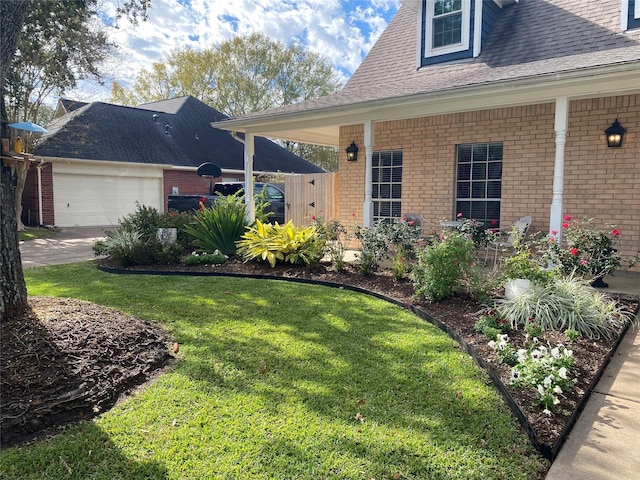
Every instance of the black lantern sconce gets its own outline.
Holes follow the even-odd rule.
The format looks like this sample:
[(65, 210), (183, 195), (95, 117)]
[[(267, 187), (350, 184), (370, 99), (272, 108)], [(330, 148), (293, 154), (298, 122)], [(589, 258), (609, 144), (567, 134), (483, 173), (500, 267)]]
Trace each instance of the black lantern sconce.
[(621, 126), (617, 119), (616, 119), (609, 128), (606, 129), (605, 132), (607, 140), (607, 146), (615, 148), (622, 146), (623, 141), (623, 137), (626, 132), (625, 128)]
[(359, 149), (353, 140), (352, 143), (346, 148), (347, 160), (350, 161), (357, 161), (357, 158)]

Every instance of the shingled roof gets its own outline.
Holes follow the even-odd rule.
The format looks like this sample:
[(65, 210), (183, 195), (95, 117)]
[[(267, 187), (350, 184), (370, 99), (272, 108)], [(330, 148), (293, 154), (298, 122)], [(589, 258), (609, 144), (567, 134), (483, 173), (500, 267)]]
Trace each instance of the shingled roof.
[[(290, 134), (302, 115), (315, 115), (316, 123), (304, 126), (308, 129), (330, 124), (345, 125), (362, 121), (354, 116), (366, 108), (388, 108), (403, 100), (406, 105), (416, 101), (437, 101), (445, 95), (460, 95), (477, 88), (522, 85), (537, 85), (539, 91), (549, 90), (547, 86), (558, 79), (582, 77), (588, 79), (594, 71), (640, 71), (640, 29), (624, 32), (620, 30), (621, 0), (523, 0), (503, 7), (477, 57), (417, 68), (419, 8), (413, 8), (420, 0), (403, 4), (360, 66), (342, 90), (337, 94), (230, 119), (215, 127), (241, 129), (248, 125), (256, 132), (262, 124), (282, 122), (282, 130)], [(372, 116), (376, 119), (393, 118), (389, 115)], [(555, 92), (550, 93), (548, 101), (553, 101)], [(546, 101), (539, 95), (534, 101)], [(395, 118), (400, 118), (400, 113), (394, 112)], [(288, 116), (290, 123), (285, 125)]]
[[(227, 118), (223, 114), (194, 98), (189, 96), (129, 107), (99, 102), (94, 102), (74, 109), (46, 126), (50, 133), (43, 136), (34, 148), (34, 154), (39, 157), (48, 157), (196, 167), (205, 162), (211, 162), (226, 170), (242, 170), (244, 166), (244, 147), (242, 142), (227, 132), (211, 128), (210, 123)], [(254, 171), (267, 172), (306, 173), (325, 171), (263, 137), (255, 137), (255, 150)]]

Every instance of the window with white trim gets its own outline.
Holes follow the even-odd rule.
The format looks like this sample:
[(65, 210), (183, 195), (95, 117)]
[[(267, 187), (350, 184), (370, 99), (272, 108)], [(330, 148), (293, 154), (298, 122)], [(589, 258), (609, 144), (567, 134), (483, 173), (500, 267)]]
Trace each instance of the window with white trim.
[(425, 18), (424, 57), (432, 57), (462, 51), (469, 49), (471, 1), (467, 0), (426, 0), (424, 4)]
[(462, 144), (457, 146), (456, 179), (456, 198), (455, 205), (456, 213), (467, 219), (473, 219), (483, 222), (487, 228), (498, 228), (500, 224), (500, 211), (501, 195), (503, 148), (502, 142), (492, 142), (490, 143)]
[(372, 190), (373, 218), (374, 222), (387, 219), (401, 218), (402, 178), (402, 150), (385, 150), (373, 152), (372, 173)]

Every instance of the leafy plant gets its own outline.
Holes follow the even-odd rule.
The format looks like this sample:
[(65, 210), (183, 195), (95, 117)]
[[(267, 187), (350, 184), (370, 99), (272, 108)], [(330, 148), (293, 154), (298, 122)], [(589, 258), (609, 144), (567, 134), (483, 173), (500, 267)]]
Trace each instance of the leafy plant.
[(502, 277), (506, 279), (527, 279), (534, 283), (544, 285), (549, 282), (553, 275), (553, 271), (545, 269), (535, 258), (531, 251), (521, 247), (516, 254), (505, 259), (501, 271)]
[(216, 251), (212, 253), (198, 253), (196, 252), (184, 258), (183, 263), (190, 266), (201, 265), (209, 265), (222, 264), (229, 260), (227, 256), (219, 251)]
[(580, 336), (580, 334), (578, 331), (571, 329), (567, 329), (564, 333), (568, 340), (573, 342), (577, 340)]
[(318, 237), (317, 242), (324, 245), (324, 251), (329, 257), (331, 263), (338, 272), (345, 270), (345, 262), (344, 258), (347, 244), (349, 239), (347, 229), (337, 220), (332, 220), (324, 223), (319, 217), (313, 216), (311, 219), (318, 232)]
[(575, 330), (581, 335), (591, 339), (600, 337), (611, 338), (631, 319), (631, 315), (615, 302), (604, 294), (592, 288), (584, 281), (576, 277), (556, 277), (546, 285), (534, 285), (530, 291), (511, 299), (500, 299), (496, 301), (496, 309), (510, 321), (512, 328), (523, 327), (533, 320), (543, 330), (554, 330), (563, 331), (567, 329)]
[(155, 207), (146, 206), (136, 202), (136, 211), (120, 219), (119, 222), (121, 228), (130, 231), (135, 231), (139, 232), (143, 240), (148, 241), (155, 239), (157, 230), (161, 225), (162, 221), (162, 215)]
[(461, 233), (455, 231), (443, 236), (440, 241), (426, 247), (422, 251), (418, 252), (416, 265), (412, 268), (411, 277), (416, 296), (423, 296), (428, 299), (434, 301), (440, 300), (451, 296), (465, 285), (465, 279), (472, 268), (472, 263), (474, 252), (473, 242)]
[(227, 255), (234, 255), (236, 251), (236, 243), (242, 236), (246, 227), (246, 211), (242, 196), (237, 193), (232, 195), (225, 196), (221, 195), (209, 208), (204, 208), (196, 213), (194, 217), (194, 223), (185, 227), (186, 232), (194, 237), (193, 244), (207, 252), (212, 253), (217, 250)]
[(498, 311), (494, 308), (489, 308), (480, 312), (480, 318), (474, 325), (475, 330), (482, 333), (490, 339), (495, 339), (498, 334), (507, 334), (511, 329), (508, 320), (500, 315)]
[(255, 226), (249, 227), (247, 231), (237, 243), (239, 253), (247, 260), (267, 261), (273, 268), (278, 261), (289, 262), (293, 264), (316, 264), (322, 257), (323, 253), (316, 243), (317, 237), (317, 231), (315, 226), (296, 228), (291, 221), (282, 226), (278, 224), (264, 224), (257, 219)]

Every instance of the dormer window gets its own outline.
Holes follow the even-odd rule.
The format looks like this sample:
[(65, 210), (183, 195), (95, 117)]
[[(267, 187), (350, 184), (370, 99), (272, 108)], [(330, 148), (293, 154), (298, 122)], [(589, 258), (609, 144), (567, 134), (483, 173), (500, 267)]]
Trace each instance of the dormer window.
[(425, 5), (425, 57), (432, 57), (461, 51), (469, 49), (470, 18), (471, 2), (460, 0), (426, 0)]

